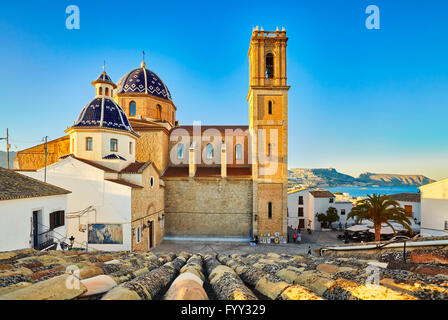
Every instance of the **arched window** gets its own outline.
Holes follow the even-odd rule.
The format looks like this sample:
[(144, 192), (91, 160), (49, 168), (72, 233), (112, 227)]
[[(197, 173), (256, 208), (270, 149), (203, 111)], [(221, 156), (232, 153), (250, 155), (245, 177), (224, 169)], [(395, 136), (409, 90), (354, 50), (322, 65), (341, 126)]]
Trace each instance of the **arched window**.
[(242, 146), (241, 144), (237, 144), (235, 147), (235, 159), (237, 160), (241, 160), (242, 158)]
[(272, 53), (268, 53), (266, 56), (266, 78), (273, 78), (274, 76), (274, 57)]
[(136, 114), (136, 102), (132, 101), (131, 103), (130, 101), (129, 111), (129, 115), (131, 116), (135, 116)]
[(212, 144), (207, 144), (206, 149), (206, 157), (209, 161), (210, 160), (214, 158), (214, 150)]
[(99, 95), (103, 95), (102, 94), (103, 90), (102, 92), (102, 87), (100, 87), (99, 90)]
[(268, 143), (267, 154), (268, 158), (271, 158), (272, 156), (272, 144), (270, 143)]
[(268, 114), (271, 115), (272, 115), (272, 101), (269, 101), (268, 104)]
[(150, 178), (150, 187), (153, 188), (154, 186), (154, 178), (152, 175)]
[(110, 139), (110, 151), (113, 152), (117, 152), (118, 150), (118, 140), (116, 139)]
[(268, 218), (271, 219), (272, 219), (272, 202), (269, 202), (268, 205)]
[(129, 154), (132, 154), (133, 152), (133, 143), (131, 142), (129, 142)]
[(183, 159), (184, 157), (184, 146), (183, 144), (179, 144), (178, 146), (177, 153), (177, 158), (179, 159)]
[(156, 108), (156, 119), (161, 120), (162, 116), (162, 107), (161, 105), (157, 105)]
[(108, 96), (109, 94), (109, 88), (105, 88), (105, 95)]

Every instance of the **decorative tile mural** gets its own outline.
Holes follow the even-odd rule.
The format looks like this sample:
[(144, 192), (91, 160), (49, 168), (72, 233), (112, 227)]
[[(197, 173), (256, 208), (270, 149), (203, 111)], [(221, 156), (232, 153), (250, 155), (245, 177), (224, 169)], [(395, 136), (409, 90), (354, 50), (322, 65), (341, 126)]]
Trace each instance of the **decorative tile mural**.
[(123, 244), (123, 226), (120, 224), (89, 224), (88, 229), (88, 244)]

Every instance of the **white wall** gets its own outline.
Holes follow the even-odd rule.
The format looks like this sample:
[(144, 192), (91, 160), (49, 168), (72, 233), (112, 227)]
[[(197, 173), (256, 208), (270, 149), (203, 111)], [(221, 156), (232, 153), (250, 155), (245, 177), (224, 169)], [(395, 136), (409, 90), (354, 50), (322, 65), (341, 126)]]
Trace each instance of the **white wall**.
[[(299, 219), (305, 219), (304, 227), (306, 228), (306, 198), (309, 193), (307, 190), (302, 190), (304, 191), (299, 191), (291, 193), (288, 194), (288, 226), (289, 226), (293, 228), (297, 228), (299, 224)], [(304, 217), (298, 217), (298, 210), (299, 206), (304, 208)], [(303, 196), (304, 200), (303, 205), (298, 205), (299, 196)]]
[[(116, 244), (112, 245), (108, 244), (89, 244), (89, 249), (96, 249), (108, 251), (131, 250), (131, 187), (104, 180), (104, 172), (96, 168), (75, 159), (69, 157), (47, 167), (47, 182), (66, 189), (73, 192), (68, 195), (67, 210), (70, 214), (81, 211), (91, 206), (96, 210), (91, 211), (80, 218), (67, 218), (68, 231), (67, 232), (68, 237), (75, 236), (75, 247), (86, 247), (88, 232), (79, 232), (79, 224), (100, 223), (114, 223), (123, 224), (123, 245)], [(37, 173), (29, 172), (22, 173), (31, 176), (35, 175), (37, 179), (42, 179), (42, 173), (40, 169)]]
[[(42, 210), (41, 220), (42, 228), (41, 232), (48, 230), (50, 224), (49, 219), (50, 213), (61, 210), (67, 211), (67, 195), (52, 196), (31, 198), (0, 201), (0, 251), (5, 251), (29, 248), (33, 246), (32, 237), (32, 222), (33, 211)], [(63, 239), (66, 237), (67, 219), (65, 225), (54, 229), (54, 235), (56, 239)]]
[[(73, 153), (77, 157), (89, 160), (96, 161), (105, 166), (119, 170), (125, 167), (131, 163), (135, 162), (135, 156), (136, 138), (130, 134), (111, 131), (107, 131), (107, 128), (100, 131), (93, 131), (75, 130), (70, 133), (70, 143), (74, 145)], [(127, 160), (125, 161), (121, 160), (117, 161), (111, 160), (104, 160), (101, 158), (111, 154), (116, 154), (121, 156)], [(110, 151), (110, 139), (117, 139), (118, 143), (118, 151), (114, 152)], [(92, 150), (86, 150), (86, 137), (92, 137), (93, 141), (93, 146)], [(129, 154), (129, 142), (132, 142), (132, 152)]]
[(445, 179), (420, 187), (421, 193), (421, 234), (429, 236), (448, 235), (444, 230), (445, 221), (448, 221), (448, 179)]
[[(337, 209), (340, 221), (344, 226), (345, 222), (349, 224), (354, 222), (353, 219), (346, 221), (346, 217), (350, 212), (353, 204), (349, 202), (337, 202), (335, 199), (333, 203), (329, 203), (329, 198), (316, 198), (309, 192), (313, 190), (304, 190), (291, 193), (288, 194), (288, 226), (295, 228), (297, 228), (299, 221), (298, 212), (299, 207), (304, 207), (304, 227), (306, 228), (309, 222), (311, 222), (311, 230), (321, 230), (321, 224), (317, 219), (316, 214), (321, 212), (325, 214), (329, 207), (334, 207)], [(299, 196), (303, 196), (303, 205), (298, 205)], [(341, 209), (345, 209), (346, 212), (345, 216), (341, 214)], [(340, 222), (335, 222), (332, 226), (337, 227)]]

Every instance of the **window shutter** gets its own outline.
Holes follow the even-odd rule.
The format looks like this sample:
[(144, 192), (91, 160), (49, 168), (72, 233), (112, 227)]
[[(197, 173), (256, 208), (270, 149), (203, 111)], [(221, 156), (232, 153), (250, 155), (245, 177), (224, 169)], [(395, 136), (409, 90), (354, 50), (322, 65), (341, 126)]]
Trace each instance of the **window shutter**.
[(50, 230), (53, 230), (54, 228), (55, 214), (57, 213), (53, 212), (51, 213), (50, 214)]
[(65, 211), (61, 211), (61, 226), (64, 226), (65, 224)]

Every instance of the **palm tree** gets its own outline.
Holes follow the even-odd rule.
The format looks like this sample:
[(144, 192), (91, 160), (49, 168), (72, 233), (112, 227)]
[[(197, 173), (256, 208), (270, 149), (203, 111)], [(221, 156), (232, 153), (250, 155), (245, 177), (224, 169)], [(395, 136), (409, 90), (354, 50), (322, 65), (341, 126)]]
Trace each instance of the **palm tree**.
[(397, 201), (392, 200), (386, 195), (381, 195), (371, 194), (365, 199), (361, 200), (356, 206), (352, 208), (351, 212), (347, 215), (347, 219), (354, 218), (357, 223), (361, 223), (363, 219), (372, 221), (374, 225), (375, 235), (375, 241), (380, 241), (380, 233), (382, 224), (384, 223), (390, 226), (395, 234), (396, 232), (394, 227), (390, 222), (392, 221), (402, 225), (405, 228), (412, 234), (411, 222), (406, 215), (406, 211), (401, 207)]

